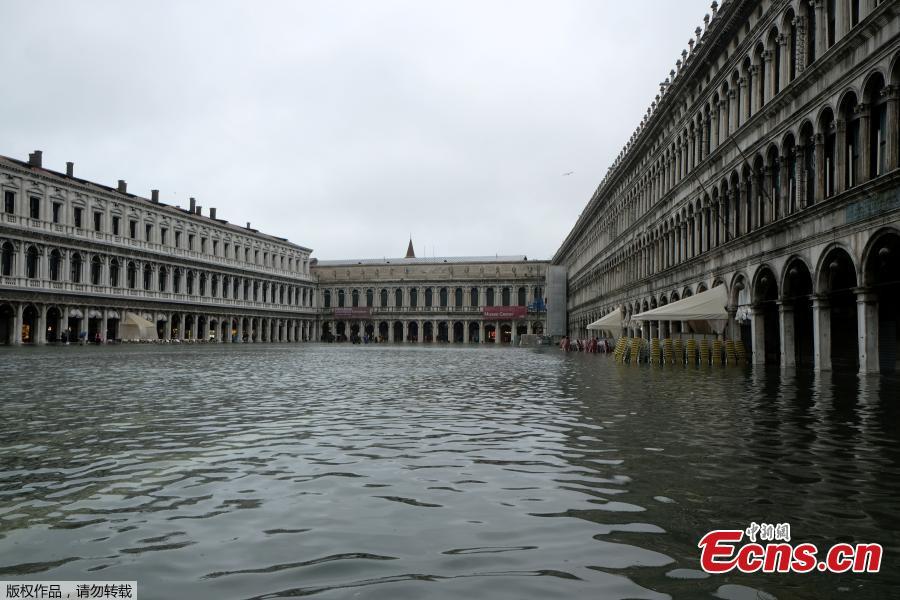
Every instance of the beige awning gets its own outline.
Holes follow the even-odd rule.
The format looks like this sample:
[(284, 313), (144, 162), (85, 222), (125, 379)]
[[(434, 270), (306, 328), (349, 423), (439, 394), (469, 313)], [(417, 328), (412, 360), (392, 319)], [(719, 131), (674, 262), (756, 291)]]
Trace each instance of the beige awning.
[(158, 336), (156, 327), (152, 322), (135, 313), (126, 312), (120, 328), (120, 337), (124, 340), (144, 341), (157, 340)]
[(588, 325), (587, 330), (599, 330), (614, 331), (621, 329), (623, 321), (621, 313), (621, 307), (618, 307), (610, 313)]
[(724, 321), (728, 319), (726, 308), (728, 302), (727, 293), (724, 285), (719, 285), (708, 290), (680, 300), (631, 316), (634, 321)]

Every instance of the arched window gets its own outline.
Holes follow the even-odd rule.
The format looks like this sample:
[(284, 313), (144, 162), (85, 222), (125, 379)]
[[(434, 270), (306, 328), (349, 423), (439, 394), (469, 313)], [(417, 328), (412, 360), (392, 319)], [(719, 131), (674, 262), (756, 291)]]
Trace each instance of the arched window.
[(449, 296), (447, 288), (441, 288), (439, 292), (439, 297), (440, 307), (445, 308), (448, 306), (448, 296)]
[(61, 254), (59, 250), (55, 249), (51, 251), (49, 261), (49, 276), (51, 281), (60, 281), (60, 270), (62, 262)]
[(456, 288), (454, 296), (454, 305), (457, 307), (461, 307), (463, 304), (463, 288)]
[(342, 288), (338, 292), (338, 307), (341, 308), (345, 307), (345, 292)]
[(133, 261), (129, 261), (127, 268), (127, 287), (130, 289), (136, 289), (136, 279), (137, 269), (135, 264)]
[(526, 288), (524, 287), (519, 287), (518, 290), (517, 306), (523, 306), (527, 305), (527, 301)]
[(91, 261), (91, 285), (100, 285), (101, 279), (102, 267), (102, 263), (100, 257), (94, 256)]
[(384, 308), (388, 306), (388, 292), (386, 289), (382, 289), (380, 293), (380, 305), (383, 309)]
[(9, 242), (5, 242), (2, 246), (2, 261), (0, 261), (0, 270), (3, 276), (11, 276), (13, 271), (14, 249), (13, 245)]
[(409, 296), (410, 300), (409, 306), (414, 308), (418, 306), (418, 288), (411, 288), (409, 292)]
[(172, 289), (174, 293), (181, 293), (181, 288), (182, 270), (176, 267), (173, 272), (173, 280)]
[(119, 276), (120, 266), (118, 261), (115, 257), (110, 260), (109, 273), (109, 285), (113, 287), (119, 287)]
[(431, 288), (426, 288), (424, 295), (424, 302), (426, 307), (431, 307), (433, 304), (433, 292)]
[(479, 296), (477, 288), (474, 287), (470, 289), (470, 307), (479, 307)]
[(360, 295), (360, 293), (358, 289), (354, 289), (351, 294), (352, 306), (353, 307), (359, 307)]
[(231, 279), (228, 275), (222, 277), (222, 297), (225, 299), (229, 298), (230, 293), (231, 289)]
[(158, 289), (161, 293), (166, 291), (166, 282), (168, 275), (168, 269), (164, 266), (160, 266), (158, 274)]
[(501, 306), (511, 306), (511, 289), (508, 287), (503, 287), (501, 291)]
[(186, 292), (189, 296), (194, 294), (194, 289), (195, 275), (193, 271), (188, 271), (186, 277)]
[(38, 275), (38, 249), (34, 246), (30, 246), (26, 252), (26, 277), (30, 279), (36, 279)]
[(543, 292), (542, 287), (539, 286), (534, 288), (534, 300), (537, 301), (542, 301), (543, 299)]
[(143, 271), (143, 289), (148, 291), (151, 289), (153, 278), (153, 270), (151, 264), (145, 264)]
[(495, 292), (493, 287), (488, 287), (486, 293), (486, 306), (494, 306)]
[(366, 292), (366, 307), (370, 307), (370, 308), (374, 306), (374, 290), (369, 288)]
[(395, 305), (396, 307), (400, 307), (404, 306), (402, 289), (396, 289), (395, 292)]
[(881, 94), (885, 84), (884, 79), (880, 73), (874, 73), (867, 82), (864, 91), (864, 102), (870, 109), (869, 123), (868, 148), (862, 150), (867, 152), (868, 177), (873, 178), (886, 173), (887, 129), (887, 98)]
[(324, 290), (323, 295), (323, 307), (326, 308), (330, 308), (331, 306), (331, 291), (329, 290)]
[(81, 255), (78, 253), (73, 253), (70, 260), (70, 281), (73, 283), (81, 283), (82, 279), (82, 271), (83, 261)]

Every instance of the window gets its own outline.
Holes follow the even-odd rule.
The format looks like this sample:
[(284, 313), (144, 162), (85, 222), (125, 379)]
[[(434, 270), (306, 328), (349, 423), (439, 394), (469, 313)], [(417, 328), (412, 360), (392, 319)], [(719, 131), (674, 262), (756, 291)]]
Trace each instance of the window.
[(388, 293), (386, 289), (382, 289), (380, 293), (380, 305), (383, 309), (384, 308), (388, 306)]
[(35, 246), (28, 247), (26, 254), (26, 278), (33, 279), (37, 278), (38, 260), (38, 252)]
[(100, 232), (102, 223), (102, 213), (98, 212), (94, 212), (93, 217), (93, 226), (95, 232)]
[(110, 286), (114, 287), (118, 287), (119, 283), (119, 264), (117, 259), (113, 258), (110, 262), (109, 273), (109, 282)]
[(102, 264), (100, 258), (96, 256), (92, 258), (91, 265), (91, 285), (98, 285), (100, 284), (102, 269)]
[(175, 245), (176, 249), (181, 247), (181, 242), (182, 232), (180, 231), (176, 231), (175, 234)]
[(33, 219), (40, 219), (40, 208), (41, 198), (34, 196), (30, 196), (30, 217)]
[(152, 232), (153, 228), (152, 224), (146, 224), (145, 227), (145, 241), (150, 242), (152, 241)]
[(200, 252), (202, 253), (206, 253), (207, 249), (207, 238), (203, 237), (200, 240)]
[(52, 219), (53, 223), (58, 224), (61, 222), (62, 203), (54, 202), (52, 206)]
[(4, 191), (4, 212), (10, 214), (14, 214), (15, 210), (15, 192), (9, 191)]
[(479, 307), (479, 298), (478, 289), (474, 287), (470, 289), (470, 306), (475, 307)]
[(112, 216), (112, 233), (116, 236), (120, 235), (120, 216)]
[(194, 241), (195, 237), (194, 234), (189, 234), (188, 237), (188, 249), (192, 251), (194, 250)]
[(230, 245), (227, 241), (225, 244), (224, 242), (224, 250), (223, 254), (225, 258), (229, 258), (230, 250), (231, 250)]
[(168, 229), (166, 228), (160, 228), (160, 244), (165, 245), (167, 242), (167, 237)]
[(133, 261), (128, 263), (127, 268), (127, 287), (130, 289), (136, 289), (136, 266)]
[(133, 220), (129, 220), (129, 237), (132, 239), (136, 239), (137, 233), (137, 221)]
[(213, 256), (217, 256), (218, 254), (218, 240), (213, 240), (212, 243), (212, 252)]
[(79, 207), (75, 207), (73, 215), (74, 217), (74, 225), (77, 229), (82, 227), (83, 213), (83, 208)]
[(325, 290), (323, 293), (323, 307), (326, 308), (330, 308), (331, 306), (331, 294), (330, 290)]
[(75, 253), (71, 256), (70, 263), (70, 281), (73, 283), (81, 283), (82, 269), (82, 259), (79, 253)]
[(494, 306), (494, 299), (495, 293), (494, 288), (490, 287), (486, 289), (486, 306)]
[(13, 245), (9, 242), (5, 242), (2, 246), (2, 269), (0, 269), (3, 276), (12, 276), (14, 250)]

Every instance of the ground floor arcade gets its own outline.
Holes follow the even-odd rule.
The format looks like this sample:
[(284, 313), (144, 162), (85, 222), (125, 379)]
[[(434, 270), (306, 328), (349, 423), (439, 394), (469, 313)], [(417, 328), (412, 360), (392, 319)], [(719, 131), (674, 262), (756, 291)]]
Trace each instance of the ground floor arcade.
[[(0, 300), (0, 344), (37, 344), (73, 342), (146, 341), (260, 342), (287, 343), (316, 340), (319, 335), (315, 319), (247, 314), (230, 314), (176, 310), (163, 311), (144, 307), (115, 307), (9, 300)], [(135, 323), (148, 325), (143, 328), (134, 327)]]
[(533, 319), (510, 321), (401, 319), (397, 320), (348, 320), (325, 320), (322, 325), (321, 340), (326, 341), (348, 341), (365, 340), (397, 343), (401, 342), (424, 343), (438, 342), (467, 344), (472, 343), (490, 343), (517, 344), (520, 336), (528, 334), (542, 335), (544, 331), (544, 324), (542, 320)]

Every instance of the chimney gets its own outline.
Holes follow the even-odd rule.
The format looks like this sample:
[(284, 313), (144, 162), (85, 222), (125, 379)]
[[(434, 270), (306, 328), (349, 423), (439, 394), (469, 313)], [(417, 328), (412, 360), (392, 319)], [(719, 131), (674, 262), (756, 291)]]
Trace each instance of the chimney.
[(248, 222), (246, 224), (246, 229), (251, 229), (251, 224), (252, 223)]
[(159, 202), (159, 190), (155, 189), (151, 191), (151, 201), (154, 203), (158, 204)]
[(74, 177), (74, 163), (72, 162), (66, 162), (66, 175), (69, 177)]
[(215, 220), (216, 218), (216, 208), (214, 207), (210, 207), (209, 212), (209, 218)]
[(42, 167), (42, 150), (35, 150), (33, 153), (29, 154), (29, 159), (28, 161), (30, 166), (38, 167)]
[(202, 206), (198, 205), (197, 204), (195, 214), (200, 215), (202, 215)]
[(123, 194), (127, 193), (127, 184), (125, 180), (118, 180), (118, 186), (117, 188), (118, 192), (122, 193)]
[(193, 214), (196, 210), (196, 201), (194, 197), (191, 197), (190, 200), (189, 212)]

